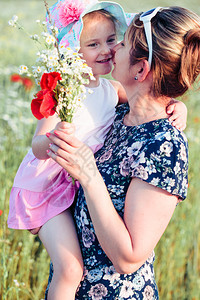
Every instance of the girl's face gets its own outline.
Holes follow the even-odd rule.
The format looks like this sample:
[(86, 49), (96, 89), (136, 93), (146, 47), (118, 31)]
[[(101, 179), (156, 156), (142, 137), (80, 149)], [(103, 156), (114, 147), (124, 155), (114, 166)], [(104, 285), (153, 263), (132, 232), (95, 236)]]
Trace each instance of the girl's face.
[(112, 72), (112, 77), (119, 81), (125, 87), (130, 84), (132, 85), (133, 83), (133, 73), (132, 68), (133, 70), (134, 66), (130, 66), (130, 55), (131, 45), (127, 37), (127, 32), (124, 37), (124, 40), (117, 44), (113, 49), (114, 53), (113, 62), (114, 68)]
[(89, 18), (85, 20), (83, 30), (81, 34), (80, 43), (80, 48), (79, 52), (83, 54), (83, 59), (85, 59), (87, 64), (92, 68), (94, 76), (97, 78), (101, 75), (104, 75), (110, 73), (112, 68), (112, 62), (113, 54), (112, 50), (116, 43), (116, 35), (115, 26), (113, 22), (104, 16), (99, 14), (97, 18)]

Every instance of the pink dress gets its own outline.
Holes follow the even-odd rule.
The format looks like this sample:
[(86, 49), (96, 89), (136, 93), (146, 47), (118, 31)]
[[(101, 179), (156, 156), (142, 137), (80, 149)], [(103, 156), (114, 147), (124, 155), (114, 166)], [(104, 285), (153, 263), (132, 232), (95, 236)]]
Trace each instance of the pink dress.
[[(9, 212), (7, 224), (9, 228), (20, 229), (30, 229), (40, 227), (50, 219), (70, 207), (73, 202), (76, 193), (79, 187), (79, 183), (77, 181), (73, 184), (70, 176), (65, 170), (50, 158), (46, 160), (38, 160), (33, 154), (31, 149), (22, 161), (16, 174), (10, 196)], [(74, 117), (73, 121), (76, 127), (75, 136), (91, 147), (94, 152), (101, 148), (108, 132), (113, 122), (115, 114), (115, 108), (118, 102), (118, 96), (112, 84), (106, 79), (101, 78), (99, 86), (95, 88), (90, 88), (92, 95), (87, 91), (87, 97), (83, 102), (83, 106), (79, 108)]]

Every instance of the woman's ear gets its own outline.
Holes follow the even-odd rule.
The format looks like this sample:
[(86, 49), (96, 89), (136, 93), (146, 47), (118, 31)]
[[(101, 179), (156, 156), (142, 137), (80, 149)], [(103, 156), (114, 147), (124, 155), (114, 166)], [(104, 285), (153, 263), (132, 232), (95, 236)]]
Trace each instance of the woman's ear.
[(150, 69), (149, 71), (149, 64), (147, 60), (143, 60), (137, 64), (137, 74), (133, 77), (136, 77), (139, 82), (140, 82), (144, 81), (149, 73)]

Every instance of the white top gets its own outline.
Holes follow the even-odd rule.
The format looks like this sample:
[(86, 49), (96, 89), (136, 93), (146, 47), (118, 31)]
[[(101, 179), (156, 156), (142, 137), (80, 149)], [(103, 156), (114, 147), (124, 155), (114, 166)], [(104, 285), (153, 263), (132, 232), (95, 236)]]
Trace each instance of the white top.
[[(76, 129), (75, 136), (89, 146), (98, 145), (103, 143), (108, 132), (113, 122), (115, 114), (115, 108), (118, 102), (118, 96), (116, 91), (110, 81), (104, 78), (100, 78), (100, 83), (98, 87), (92, 88), (86, 88), (87, 92), (86, 94), (87, 98), (83, 101), (82, 106), (75, 114), (73, 119)], [(89, 93), (88, 90), (92, 90), (92, 94)]]

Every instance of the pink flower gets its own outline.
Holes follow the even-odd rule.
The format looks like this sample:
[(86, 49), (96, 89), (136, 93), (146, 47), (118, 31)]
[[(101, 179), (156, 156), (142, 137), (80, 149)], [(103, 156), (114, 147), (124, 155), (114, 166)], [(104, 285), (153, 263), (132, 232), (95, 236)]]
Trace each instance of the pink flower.
[(130, 158), (123, 158), (123, 159), (120, 163), (120, 172), (123, 177), (124, 175), (124, 177), (129, 175), (131, 168), (131, 166), (133, 162), (133, 157), (128, 157)]
[(106, 161), (109, 160), (112, 155), (112, 153), (113, 149), (111, 149), (109, 150), (102, 155), (99, 160), (101, 164), (102, 163)]
[(84, 10), (83, 2), (82, 4), (79, 0), (65, 0), (61, 6), (60, 5), (59, 13), (59, 17), (60, 21), (65, 28), (68, 24), (69, 24), (79, 19), (80, 15)]
[(91, 232), (88, 228), (84, 226), (83, 228), (82, 235), (82, 240), (85, 247), (90, 248), (90, 247), (93, 243), (95, 241), (95, 237), (93, 233), (94, 232)]

